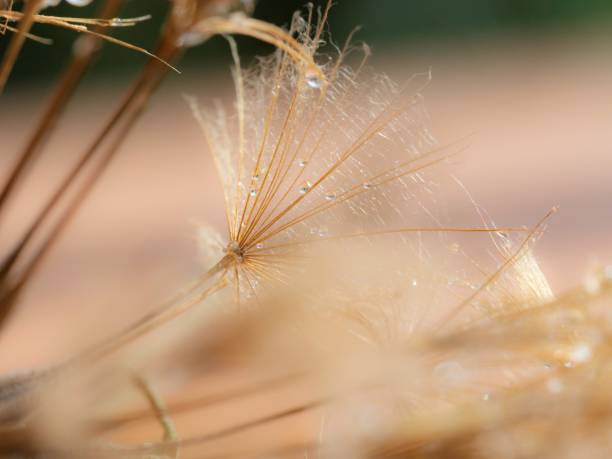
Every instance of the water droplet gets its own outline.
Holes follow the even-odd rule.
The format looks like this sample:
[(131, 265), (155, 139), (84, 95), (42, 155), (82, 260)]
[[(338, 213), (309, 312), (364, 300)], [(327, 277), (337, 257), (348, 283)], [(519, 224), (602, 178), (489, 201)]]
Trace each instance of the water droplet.
[(592, 350), (590, 346), (584, 343), (582, 343), (577, 345), (570, 351), (569, 356), (571, 363), (584, 363), (590, 360), (592, 356)]
[(258, 181), (260, 179), (260, 175), (259, 174), (255, 174), (252, 176), (252, 180), (254, 181)]
[(336, 199), (336, 195), (334, 193), (330, 193), (325, 196), (325, 199), (328, 201), (334, 201)]
[(506, 232), (501, 231), (496, 233), (496, 234), (500, 240), (502, 245), (507, 248), (511, 247), (511, 240), (509, 234)]
[(264, 245), (263, 243), (257, 243), (256, 246), (257, 249), (263, 249)]
[(251, 197), (255, 197), (257, 194), (257, 190), (253, 189), (251, 189), (249, 194), (250, 194)]
[(300, 189), (299, 191), (301, 194), (305, 194), (310, 190), (312, 185), (311, 184), (310, 182), (306, 182)]
[(366, 182), (367, 183), (363, 183), (362, 187), (367, 190), (371, 189), (372, 187), (372, 185), (371, 184)]
[(411, 283), (411, 284), (413, 287), (417, 287), (418, 283), (419, 282), (415, 279), (413, 279)]
[(317, 69), (311, 69), (307, 71), (305, 75), (305, 79), (307, 84), (310, 88), (317, 89), (321, 88), (322, 84), (322, 80), (320, 75), (320, 71)]
[(301, 168), (305, 167), (308, 163), (306, 160), (300, 160), (298, 164)]

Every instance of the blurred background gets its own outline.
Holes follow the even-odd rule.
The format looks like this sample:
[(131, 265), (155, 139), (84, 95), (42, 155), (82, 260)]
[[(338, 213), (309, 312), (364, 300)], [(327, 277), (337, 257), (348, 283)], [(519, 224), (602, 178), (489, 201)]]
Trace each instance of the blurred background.
[[(330, 30), (338, 43), (357, 25), (364, 26), (357, 36), (373, 48), (372, 66), (402, 82), (416, 72), (432, 70), (433, 80), (425, 93), (432, 131), (442, 144), (469, 137), (469, 146), (450, 169), (499, 225), (533, 225), (553, 206), (560, 206), (535, 251), (556, 292), (579, 285), (594, 266), (612, 264), (612, 1), (596, 0), (338, 0), (330, 17)], [(231, 96), (228, 49), (224, 39), (215, 39), (190, 52), (179, 66), (183, 73), (169, 77), (115, 162), (28, 291), (0, 346), (0, 369), (22, 368), (60, 358), (77, 343), (94, 343), (105, 329), (139, 316), (141, 310), (177, 289), (202, 268), (195, 240), (195, 228), (201, 221), (223, 230), (222, 198), (201, 134), (184, 101), (183, 94), (197, 95), (203, 103)], [(83, 84), (20, 199), (14, 203), (9, 226), (15, 234), (33, 207), (47, 195), (68, 162), (77, 156), (107, 117), (146, 57), (108, 44), (103, 55)], [(5, 171), (22, 145), (67, 60), (75, 33), (37, 25), (32, 31), (55, 40), (51, 47), (28, 41), (0, 103), (0, 165)], [(113, 31), (114, 36), (153, 50), (168, 0), (130, 0), (122, 17), (152, 14), (151, 20), (132, 28)], [(255, 17), (286, 25), (302, 0), (259, 0)], [(450, 217), (460, 225), (464, 221), (474, 222), (466, 194), (446, 196)], [(270, 47), (249, 39), (238, 39), (245, 62), (270, 51)], [(99, 2), (84, 9), (63, 5), (45, 13), (72, 16), (91, 16)], [(0, 37), (0, 55), (9, 40)], [(21, 351), (18, 356), (10, 350), (19, 344)], [(43, 342), (52, 343), (41, 352)]]

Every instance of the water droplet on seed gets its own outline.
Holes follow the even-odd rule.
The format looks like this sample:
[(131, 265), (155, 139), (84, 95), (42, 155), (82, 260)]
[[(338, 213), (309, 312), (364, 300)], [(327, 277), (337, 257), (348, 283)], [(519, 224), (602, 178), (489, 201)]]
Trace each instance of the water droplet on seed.
[(310, 88), (317, 89), (321, 88), (322, 84), (322, 82), (319, 71), (313, 69), (306, 71), (305, 79), (307, 84)]
[(576, 346), (570, 351), (569, 356), (571, 363), (584, 363), (590, 360), (592, 356), (592, 351), (591, 347), (587, 344), (581, 343)]
[(311, 189), (311, 185), (310, 182), (306, 182), (306, 184), (299, 189), (301, 190), (299, 190), (301, 194), (305, 194)]

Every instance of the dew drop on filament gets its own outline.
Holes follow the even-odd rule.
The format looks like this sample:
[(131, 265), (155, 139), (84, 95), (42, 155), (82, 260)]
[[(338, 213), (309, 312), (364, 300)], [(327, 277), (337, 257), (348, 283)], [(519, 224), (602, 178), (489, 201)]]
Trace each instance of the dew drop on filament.
[(325, 195), (325, 199), (328, 201), (334, 201), (336, 199), (336, 195), (332, 193)]
[(255, 197), (257, 195), (257, 191), (255, 189), (251, 189), (249, 193), (251, 197)]
[(257, 249), (263, 249), (264, 246), (263, 243), (257, 243), (256, 246)]
[(307, 161), (305, 160), (300, 160), (298, 164), (299, 166), (299, 167), (303, 168), (307, 165)]
[(511, 246), (511, 242), (509, 234), (505, 232), (501, 231), (502, 232), (497, 232), (497, 235), (500, 240), (501, 240), (501, 244), (506, 247), (510, 247)]
[(322, 84), (322, 81), (320, 75), (318, 71), (313, 69), (311, 69), (306, 72), (305, 79), (308, 86), (313, 89), (317, 89), (321, 88)]
[(373, 186), (369, 183), (363, 183), (362, 187), (367, 190), (371, 189), (372, 187)]
[(310, 182), (306, 182), (306, 184), (300, 188), (299, 192), (302, 194), (305, 194), (310, 190), (311, 186)]

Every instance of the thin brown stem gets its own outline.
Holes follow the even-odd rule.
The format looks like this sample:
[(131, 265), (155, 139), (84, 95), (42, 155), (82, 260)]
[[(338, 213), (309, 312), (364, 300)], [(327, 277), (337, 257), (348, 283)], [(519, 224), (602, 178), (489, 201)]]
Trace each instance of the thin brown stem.
[(4, 89), (12, 70), (16, 60), (23, 46), (27, 34), (31, 28), (34, 22), (34, 17), (39, 10), (43, 0), (27, 0), (25, 5), (22, 19), (20, 22), (17, 33), (13, 36), (0, 65), (0, 96)]
[[(44, 145), (65, 108), (92, 62), (100, 50), (100, 37), (79, 37), (75, 43), (78, 48), (73, 55), (73, 59), (61, 78), (42, 116), (25, 146), (18, 156), (18, 160), (8, 175), (8, 179), (0, 192), (0, 213), (5, 209), (4, 205), (7, 199), (28, 167), (34, 162), (37, 153)], [(99, 14), (103, 18), (115, 17), (125, 0), (107, 0)]]

